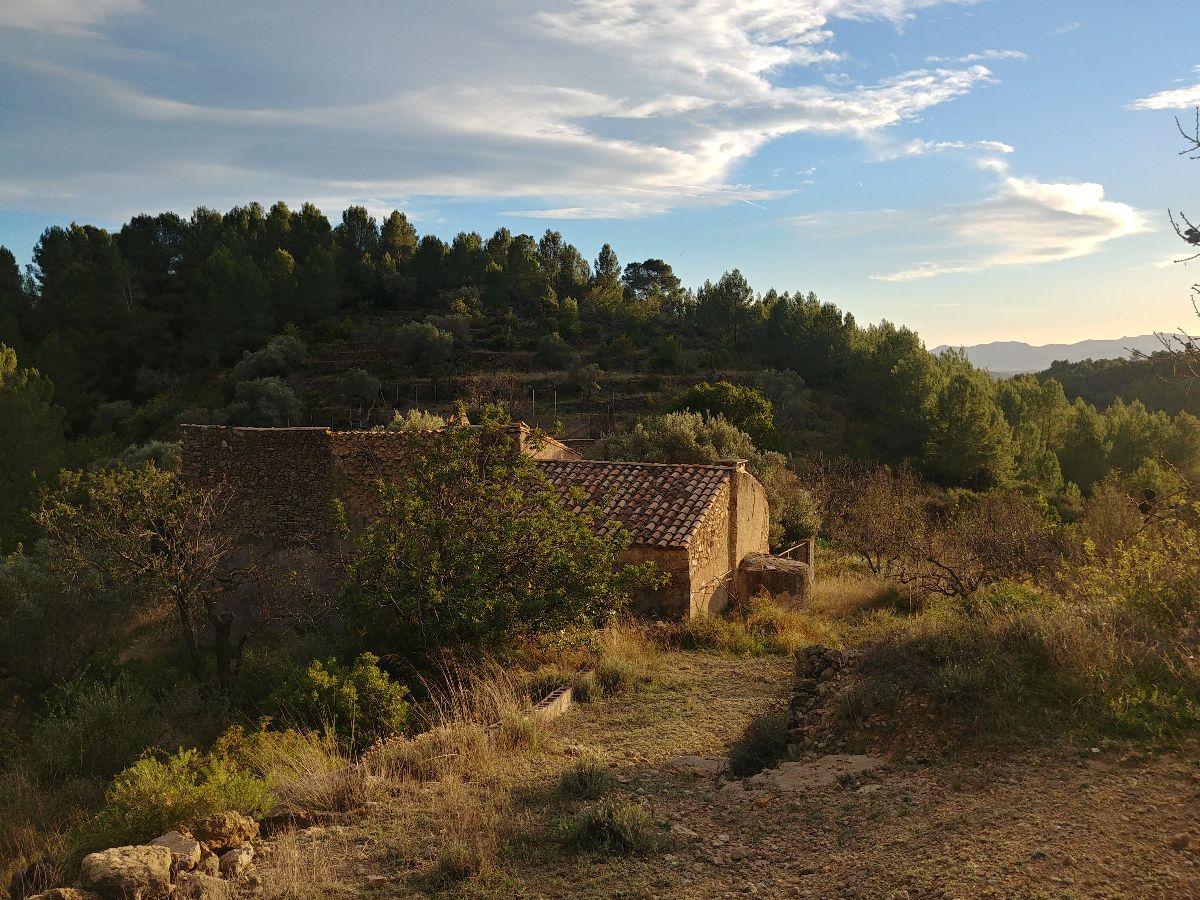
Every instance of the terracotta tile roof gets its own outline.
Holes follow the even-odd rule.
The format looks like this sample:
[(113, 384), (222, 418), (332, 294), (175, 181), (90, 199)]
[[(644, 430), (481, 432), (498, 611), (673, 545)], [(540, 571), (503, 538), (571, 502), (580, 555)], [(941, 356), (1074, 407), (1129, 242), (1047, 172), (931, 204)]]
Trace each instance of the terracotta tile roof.
[[(535, 464), (557, 490), (562, 499), (571, 499), (570, 506), (577, 511), (590, 507), (603, 535), (612, 523), (618, 523), (630, 532), (634, 546), (685, 547), (732, 473), (728, 467), (690, 464), (664, 464), (577, 460), (539, 460)], [(572, 488), (582, 492), (582, 502), (571, 497)]]

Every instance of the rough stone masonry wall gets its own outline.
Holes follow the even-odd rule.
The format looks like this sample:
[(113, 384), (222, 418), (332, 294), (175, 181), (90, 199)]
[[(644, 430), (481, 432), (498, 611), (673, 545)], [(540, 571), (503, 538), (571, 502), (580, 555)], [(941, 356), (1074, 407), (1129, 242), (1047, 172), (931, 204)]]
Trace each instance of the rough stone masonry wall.
[(227, 520), (230, 528), (246, 543), (270, 549), (310, 541), (322, 546), (334, 540), (332, 525), (332, 503), (337, 494), (334, 468), (332, 432), (322, 428), (249, 429), (214, 426), (183, 426), (181, 454), (181, 477), (200, 488), (228, 490)]
[(718, 612), (728, 604), (731, 586), (729, 574), (732, 568), (730, 556), (730, 483), (726, 482), (714, 499), (709, 511), (692, 537), (688, 545), (690, 588), (690, 616), (696, 616)]
[(739, 562), (748, 555), (769, 552), (769, 507), (765, 490), (762, 485), (754, 476), (743, 470), (733, 472), (735, 531), (735, 543), (731, 567), (736, 567)]
[(333, 481), (337, 495), (344, 503), (348, 520), (353, 530), (361, 527), (374, 517), (379, 508), (378, 481), (395, 482), (411, 460), (412, 447), (409, 436), (386, 432), (337, 432), (331, 434), (331, 457), (333, 468)]
[(214, 426), (184, 426), (181, 456), (183, 476), (194, 483), (214, 487), (223, 485), (230, 491), (230, 521), (240, 537), (255, 545), (279, 546), (314, 541), (323, 544), (334, 540), (333, 500), (342, 500), (352, 527), (361, 525), (378, 509), (377, 481), (394, 479), (407, 464), (411, 451), (408, 436), (385, 432), (334, 432), (324, 428), (255, 429)]
[(621, 556), (621, 561), (628, 564), (654, 563), (660, 576), (665, 576), (666, 582), (654, 590), (644, 590), (631, 598), (631, 609), (636, 614), (662, 619), (682, 619), (690, 616), (690, 578), (688, 550), (683, 548), (664, 548), (637, 546), (628, 548)]

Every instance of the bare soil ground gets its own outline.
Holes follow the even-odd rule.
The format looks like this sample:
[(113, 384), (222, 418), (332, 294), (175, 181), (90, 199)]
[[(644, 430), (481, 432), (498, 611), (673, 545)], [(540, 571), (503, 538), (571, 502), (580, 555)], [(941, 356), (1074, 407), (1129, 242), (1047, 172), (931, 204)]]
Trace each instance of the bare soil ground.
[[(1193, 746), (1169, 753), (1148, 754), (1131, 747), (1062, 747), (1032, 751), (977, 751), (949, 760), (882, 754), (884, 765), (852, 781), (793, 792), (745, 790), (731, 778), (680, 771), (668, 762), (681, 754), (724, 756), (752, 718), (787, 694), (792, 665), (790, 658), (734, 659), (706, 653), (665, 654), (658, 684), (635, 696), (577, 705), (548, 727), (541, 751), (511, 769), (509, 790), (493, 795), (492, 822), (502, 822), (498, 862), (465, 881), (440, 880), (430, 874), (439, 841), (473, 824), (439, 821), (439, 785), (397, 793), (344, 824), (286, 838), (305, 849), (293, 889), (299, 895), (542, 897), (762, 897), (953, 898), (1200, 897), (1200, 750)], [(599, 857), (566, 851), (557, 839), (561, 823), (583, 805), (556, 792), (557, 775), (588, 749), (602, 753), (619, 777), (617, 790), (648, 805), (670, 843), (663, 851), (643, 857)]]

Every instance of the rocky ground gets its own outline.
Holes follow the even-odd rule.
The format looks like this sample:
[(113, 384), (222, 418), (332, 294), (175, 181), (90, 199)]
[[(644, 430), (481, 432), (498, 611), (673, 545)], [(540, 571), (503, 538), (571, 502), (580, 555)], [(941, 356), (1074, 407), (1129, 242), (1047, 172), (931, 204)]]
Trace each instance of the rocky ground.
[[(781, 701), (791, 681), (792, 662), (783, 658), (740, 660), (702, 653), (672, 653), (662, 659), (659, 684), (636, 696), (576, 706), (549, 726), (542, 750), (516, 771), (504, 806), (500, 863), (465, 881), (444, 882), (428, 877), (430, 854), (456, 828), (438, 820), (429, 794), (396, 796), (343, 823), (275, 838), (288, 844), (293, 872), (288, 893), (337, 896), (706, 897), (734, 896), (883, 898), (952, 897), (1200, 897), (1200, 749), (1151, 753), (1129, 746), (1062, 745), (1037, 751), (973, 751), (951, 759), (907, 753), (843, 753), (831, 746), (752, 778), (738, 779), (724, 772), (726, 755), (752, 717)], [(568, 852), (557, 840), (561, 823), (579, 805), (556, 794), (557, 775), (575, 759), (594, 750), (604, 754), (618, 777), (617, 790), (648, 806), (668, 842), (662, 851), (643, 857), (599, 857)]]

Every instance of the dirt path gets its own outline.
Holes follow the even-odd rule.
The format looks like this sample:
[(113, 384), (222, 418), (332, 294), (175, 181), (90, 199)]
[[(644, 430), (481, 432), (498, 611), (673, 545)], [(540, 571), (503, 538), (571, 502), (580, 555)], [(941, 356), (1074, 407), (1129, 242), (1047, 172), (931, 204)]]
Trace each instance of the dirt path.
[(799, 792), (743, 791), (722, 778), (681, 773), (664, 764), (677, 754), (724, 754), (755, 712), (780, 695), (790, 675), (790, 660), (733, 660), (701, 654), (673, 654), (666, 662), (670, 688), (649, 696), (574, 708), (555, 729), (564, 743), (601, 748), (617, 765), (628, 791), (648, 801), (656, 818), (670, 825), (675, 845), (670, 852), (644, 860), (541, 860), (510, 872), (527, 896), (566, 897), (648, 896), (697, 897), (756, 895), (778, 897), (1200, 897), (1200, 754), (1193, 752), (1135, 760), (1107, 752), (984, 757), (947, 763), (888, 763), (847, 788), (838, 784)]
[[(659, 684), (635, 696), (576, 706), (550, 726), (543, 752), (517, 763), (517, 783), (509, 786), (499, 867), (463, 882), (438, 884), (424, 875), (447, 834), (447, 822), (426, 800), (440, 788), (422, 788), (375, 808), (350, 827), (323, 831), (296, 875), (295, 895), (580, 898), (639, 897), (702, 898), (733, 896), (851, 898), (1177, 898), (1200, 897), (1200, 751), (1134, 758), (1127, 751), (1082, 752), (1069, 750), (942, 761), (890, 760), (853, 781), (787, 793), (719, 775), (699, 775), (677, 769), (669, 760), (685, 753), (722, 759), (753, 717), (784, 696), (791, 678), (790, 658), (739, 660), (702, 653), (671, 653), (663, 657)], [(580, 856), (560, 848), (557, 829), (581, 806), (556, 792), (558, 775), (584, 752), (599, 751), (619, 776), (618, 790), (646, 804), (671, 841), (668, 850), (642, 858)], [(305, 894), (316, 860), (336, 855), (337, 883)]]

